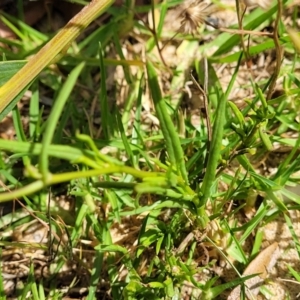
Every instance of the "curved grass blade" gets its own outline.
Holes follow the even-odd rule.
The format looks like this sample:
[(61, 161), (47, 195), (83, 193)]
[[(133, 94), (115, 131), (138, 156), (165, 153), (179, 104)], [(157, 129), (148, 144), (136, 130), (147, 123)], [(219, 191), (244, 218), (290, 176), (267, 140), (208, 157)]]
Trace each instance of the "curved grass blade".
[(50, 115), (48, 119), (47, 127), (45, 133), (42, 144), (42, 149), (39, 160), (40, 164), (40, 170), (44, 180), (46, 181), (47, 176), (48, 172), (48, 149), (53, 137), (58, 121), (63, 109), (65, 104), (68, 99), (71, 92), (75, 84), (78, 77), (84, 66), (84, 62), (76, 67), (70, 74), (59, 94), (55, 102), (52, 110)]
[(153, 64), (147, 61), (147, 68), (149, 84), (152, 96), (157, 114), (160, 124), (163, 135), (165, 139), (167, 151), (170, 159), (171, 165), (175, 166), (177, 170), (180, 174), (184, 180), (187, 185), (188, 179), (184, 159), (184, 155), (179, 138), (168, 112), (167, 106), (161, 94), (160, 88), (158, 82), (157, 76)]

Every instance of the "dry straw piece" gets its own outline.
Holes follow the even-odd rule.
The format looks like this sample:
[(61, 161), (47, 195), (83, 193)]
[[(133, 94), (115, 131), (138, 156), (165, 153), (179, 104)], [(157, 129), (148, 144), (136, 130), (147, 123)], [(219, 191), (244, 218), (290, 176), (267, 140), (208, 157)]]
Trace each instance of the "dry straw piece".
[(261, 8), (266, 10), (270, 8), (272, 4), (273, 0), (243, 0), (243, 2), (244, 2), (246, 6), (254, 7), (255, 6), (260, 6)]

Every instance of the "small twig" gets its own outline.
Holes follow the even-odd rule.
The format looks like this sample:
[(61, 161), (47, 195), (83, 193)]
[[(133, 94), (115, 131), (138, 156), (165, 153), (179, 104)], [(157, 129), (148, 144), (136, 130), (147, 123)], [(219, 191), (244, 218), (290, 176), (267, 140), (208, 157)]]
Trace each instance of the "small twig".
[(247, 34), (253, 35), (262, 36), (272, 37), (272, 33), (267, 32), (255, 31), (248, 30), (242, 29), (239, 30), (235, 29), (229, 29), (221, 27), (220, 26), (219, 30), (225, 32), (229, 33), (238, 34), (242, 35)]
[(247, 34), (261, 36), (273, 37), (273, 33), (258, 31), (247, 30), (241, 29), (231, 29), (223, 27), (219, 27), (210, 23), (211, 22), (205, 21), (205, 24), (212, 27), (217, 30), (222, 31), (220, 32), (225, 32), (234, 34), (238, 34), (243, 35)]
[(208, 251), (206, 246), (202, 243), (200, 243), (199, 246), (203, 249), (204, 253), (204, 255), (206, 258), (202, 260), (202, 264), (205, 266), (207, 266), (209, 263), (210, 256), (209, 251)]
[[(152, 14), (152, 18), (153, 28), (150, 27), (138, 14), (133, 11), (136, 18), (143, 23), (143, 24), (150, 32), (153, 35), (158, 52), (161, 59), (161, 60), (165, 66), (167, 66), (161, 52), (169, 41), (164, 45), (161, 47), (159, 46), (159, 42), (157, 36), (155, 26), (155, 18), (154, 11), (154, 7), (153, 4), (151, 8)], [(178, 34), (176, 33), (174, 37), (172, 39)]]
[(203, 57), (204, 69), (204, 91), (207, 96), (208, 94), (208, 65), (207, 58), (205, 57)]
[(182, 254), (186, 248), (191, 242), (194, 238), (194, 233), (193, 231), (189, 233), (180, 244), (175, 253), (178, 255)]
[(178, 32), (174, 34), (171, 38), (166, 41), (160, 49), (161, 52), (171, 41), (173, 41), (178, 34)]
[(205, 231), (201, 233), (199, 231), (193, 230), (195, 231), (190, 232), (184, 239), (179, 246), (175, 252), (177, 256), (178, 255), (182, 254), (187, 247), (188, 246), (190, 245), (193, 240), (196, 240), (198, 244), (199, 243), (200, 243), (206, 238), (207, 234), (206, 229)]
[[(206, 117), (206, 122), (208, 134), (208, 148), (209, 150), (209, 145), (212, 139), (212, 131), (211, 124), (209, 116), (208, 101), (207, 95), (205, 91), (206, 90), (203, 90), (199, 83), (196, 80), (192, 74), (192, 72), (190, 75), (193, 82), (196, 86), (200, 92), (203, 96), (204, 100), (204, 104)], [(205, 70), (205, 77), (204, 82), (206, 82), (207, 82), (207, 73)], [(204, 85), (204, 86), (208, 84), (205, 83)]]
[(278, 38), (279, 33), (278, 30), (279, 24), (282, 14), (282, 1), (278, 0), (278, 5), (277, 16), (275, 22), (274, 30), (273, 34), (273, 38), (275, 46), (276, 56), (276, 63), (273, 75), (272, 76), (267, 95), (267, 100), (270, 100), (272, 96), (273, 91), (276, 85), (276, 82), (280, 72), (281, 65), (283, 54), (283, 50), (280, 44), (279, 37)]

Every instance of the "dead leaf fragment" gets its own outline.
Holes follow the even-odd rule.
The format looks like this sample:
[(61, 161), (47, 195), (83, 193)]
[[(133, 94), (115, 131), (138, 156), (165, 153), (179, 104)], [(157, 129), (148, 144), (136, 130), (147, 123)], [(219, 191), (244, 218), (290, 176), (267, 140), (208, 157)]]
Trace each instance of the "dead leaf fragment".
[[(259, 289), (264, 280), (267, 276), (269, 271), (273, 268), (277, 261), (280, 253), (277, 242), (275, 242), (269, 246), (259, 253), (257, 257), (253, 260), (251, 262), (248, 266), (243, 273), (243, 276), (254, 274), (261, 274), (256, 276), (245, 281), (246, 291), (247, 298), (251, 299), (259, 293)], [(237, 286), (230, 294), (226, 300), (239, 300), (240, 298), (241, 287)]]

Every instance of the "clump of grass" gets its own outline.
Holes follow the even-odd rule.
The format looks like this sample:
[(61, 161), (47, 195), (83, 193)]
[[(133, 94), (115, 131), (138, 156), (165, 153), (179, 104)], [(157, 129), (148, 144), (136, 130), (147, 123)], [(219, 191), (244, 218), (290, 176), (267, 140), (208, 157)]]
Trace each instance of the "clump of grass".
[[(12, 18), (10, 22), (20, 29), (20, 42), (5, 41), (16, 46), (13, 54), (2, 48), (4, 60), (1, 64), (0, 90), (5, 97), (1, 107), (4, 118), (11, 109), (16, 139), (12, 140), (2, 139), (0, 145), (2, 191), (0, 201), (5, 205), (13, 200), (23, 207), (2, 217), (2, 259), (6, 262), (20, 256), (28, 270), (16, 276), (23, 285), (17, 292), (20, 297), (30, 296), (36, 299), (59, 298), (68, 295), (85, 296), (89, 299), (109, 297), (116, 299), (165, 299), (182, 298), (186, 294), (192, 299), (212, 299), (226, 294), (237, 285), (242, 285), (241, 293), (249, 295), (245, 282), (256, 275), (254, 265), (252, 274), (240, 275), (261, 249), (264, 237), (262, 227), (281, 216), (289, 228), (298, 256), (300, 252), (298, 234), (292, 226), (292, 216), (299, 208), (300, 198), (285, 187), (298, 183), (299, 159), (298, 114), (299, 82), (291, 71), (298, 61), (294, 55), (290, 66), (281, 65), (283, 45), (289, 55), (294, 53), (295, 36), (289, 37), (281, 12), (281, 2), (267, 10), (255, 9), (244, 15), (239, 13), (239, 26), (211, 33), (204, 25), (207, 12), (193, 19), (188, 6), (185, 13), (184, 34), (171, 33), (166, 37), (163, 27), (166, 16), (173, 3), (164, 2), (156, 5), (135, 6), (131, 3), (109, 9), (110, 20), (76, 42), (48, 68), (44, 49), (39, 54), (43, 61), (33, 76), (23, 71), (24, 60), (33, 50), (33, 44), (43, 45), (49, 37)], [(191, 69), (195, 88), (205, 100), (205, 114), (196, 128), (180, 107)], [(271, 79), (258, 79), (250, 66), (255, 63), (254, 55), (271, 50), (278, 54)], [(184, 50), (193, 58), (170, 68), (163, 59), (164, 51), (161, 41)], [(249, 74), (243, 88), (253, 91), (253, 96), (238, 102), (231, 98), (237, 88), (240, 74), (246, 70)], [(28, 114), (14, 106), (28, 88), (31, 93)], [(12, 264), (2, 264), (0, 287), (8, 292), (9, 274)], [(14, 73), (28, 76), (12, 95), (9, 90)], [(219, 278), (228, 266), (236, 271), (236, 279), (221, 284)], [(43, 88), (54, 98), (51, 108), (39, 105)], [(266, 161), (273, 160), (275, 149), (289, 148), (285, 156), (276, 159), (272, 171)], [(231, 76), (226, 86), (216, 72), (218, 66), (229, 69)], [(144, 56), (128, 49), (133, 48), (139, 39), (145, 42)], [(275, 21), (274, 33), (260, 34), (262, 27)], [(116, 67), (122, 75), (111, 87), (112, 70)], [(142, 12), (153, 12), (152, 25), (146, 23)], [(75, 24), (70, 23), (63, 31), (67, 36)], [(248, 37), (253, 41), (247, 45), (247, 34), (255, 30), (257, 35)], [(196, 7), (203, 13), (204, 4), (195, 2)], [(94, 120), (97, 114), (101, 115), (101, 125)], [(210, 48), (217, 49), (202, 59)], [(204, 42), (199, 46), (199, 32)], [(33, 57), (29, 64), (36, 65)], [(81, 295), (77, 287), (84, 288)]]

